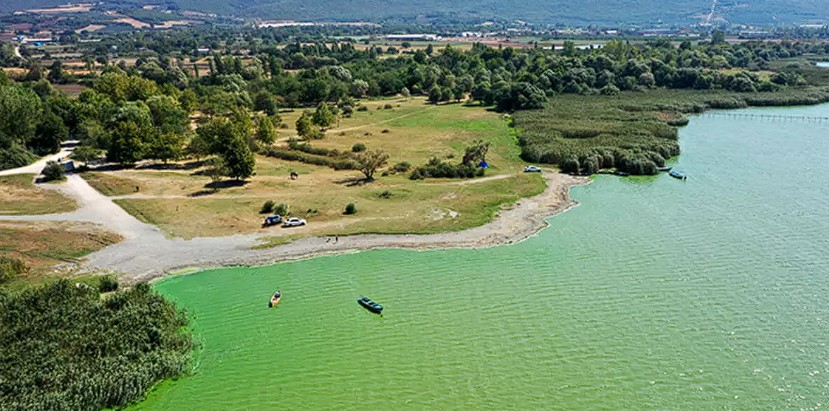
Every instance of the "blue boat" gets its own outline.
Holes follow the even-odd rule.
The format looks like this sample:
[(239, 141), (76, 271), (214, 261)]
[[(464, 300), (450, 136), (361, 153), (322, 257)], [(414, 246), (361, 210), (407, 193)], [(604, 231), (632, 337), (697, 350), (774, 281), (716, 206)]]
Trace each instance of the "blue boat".
[(378, 314), (382, 314), (383, 306), (366, 297), (362, 297), (357, 300), (359, 304), (368, 310), (372, 312)]
[(687, 179), (687, 175), (681, 172), (675, 170), (671, 170), (669, 174), (670, 176), (678, 179), (685, 180)]

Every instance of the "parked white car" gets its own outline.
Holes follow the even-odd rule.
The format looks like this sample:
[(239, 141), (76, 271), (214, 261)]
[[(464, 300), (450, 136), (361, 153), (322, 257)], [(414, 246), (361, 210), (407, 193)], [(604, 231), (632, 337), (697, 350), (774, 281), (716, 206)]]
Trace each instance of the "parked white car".
[(534, 172), (543, 172), (541, 171), (543, 170), (538, 167), (533, 165), (529, 165), (525, 167), (524, 171), (525, 173)]
[(291, 217), (284, 220), (283, 227), (293, 227), (302, 226), (306, 225), (306, 220), (304, 219), (299, 218), (295, 217)]

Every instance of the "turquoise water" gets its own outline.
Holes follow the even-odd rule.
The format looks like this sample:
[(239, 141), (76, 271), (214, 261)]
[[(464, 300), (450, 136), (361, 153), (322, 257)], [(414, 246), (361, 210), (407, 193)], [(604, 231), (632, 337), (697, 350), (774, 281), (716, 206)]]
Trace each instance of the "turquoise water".
[(829, 62), (818, 62), (816, 63), (818, 67), (829, 68)]
[[(593, 184), (571, 190), (581, 206), (551, 219), (552, 227), (523, 243), (485, 250), (454, 250), (427, 252), (384, 250), (280, 264), (268, 267), (223, 269), (166, 280), (156, 288), (188, 309), (194, 321), (194, 330), (202, 345), (195, 375), (160, 386), (138, 409), (247, 409), (276, 406), (292, 409), (727, 409), (826, 408), (829, 398), (829, 183), (825, 172), (829, 154), (829, 123), (767, 122), (703, 115), (680, 131), (683, 152), (674, 166), (690, 175), (686, 182), (663, 176), (639, 178), (598, 177)], [(740, 110), (767, 114), (829, 116), (829, 105), (819, 107)], [(387, 306), (384, 317), (372, 315), (355, 304), (362, 293)], [(267, 298), (277, 286), (285, 293), (279, 308), (267, 310)]]

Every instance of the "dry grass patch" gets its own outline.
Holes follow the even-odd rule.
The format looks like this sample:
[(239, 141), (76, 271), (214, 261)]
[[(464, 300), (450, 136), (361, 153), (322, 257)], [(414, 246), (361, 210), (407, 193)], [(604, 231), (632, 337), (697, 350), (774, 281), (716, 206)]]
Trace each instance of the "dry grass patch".
[(73, 262), (92, 252), (99, 250), (107, 246), (122, 241), (120, 236), (103, 230), (93, 224), (69, 223), (21, 223), (1, 222), (0, 227), (0, 254), (20, 259), (30, 267), (30, 272), (22, 280), (30, 280), (34, 277), (38, 277), (51, 273), (55, 264)]
[(11, 215), (32, 215), (62, 213), (74, 211), (78, 206), (75, 201), (56, 192), (38, 187), (33, 184), (34, 174), (20, 174), (0, 177), (0, 214)]

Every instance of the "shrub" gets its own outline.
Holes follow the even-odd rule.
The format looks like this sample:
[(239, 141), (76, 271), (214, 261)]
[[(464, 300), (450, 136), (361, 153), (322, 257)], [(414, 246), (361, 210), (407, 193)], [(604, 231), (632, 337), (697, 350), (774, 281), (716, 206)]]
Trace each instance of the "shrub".
[(385, 190), (380, 193), (377, 195), (381, 198), (388, 199), (392, 197), (392, 192), (388, 190)]
[(402, 173), (407, 172), (411, 169), (411, 164), (408, 162), (404, 161), (398, 163), (393, 166), (394, 171)]
[(28, 272), (29, 268), (24, 262), (16, 258), (5, 256), (0, 256), (0, 283), (6, 282), (21, 274)]
[(384, 109), (389, 110), (393, 109), (393, 105), (391, 104), (385, 104), (383, 107)]
[(428, 163), (415, 169), (410, 176), (410, 179), (414, 180), (428, 178), (472, 178), (476, 176), (482, 176), (484, 173), (483, 169), (478, 169), (472, 165), (458, 164), (457, 165), (446, 163), (435, 157), (433, 157)]
[(390, 130), (388, 129), (384, 129), (380, 132), (384, 134), (390, 133)]
[(275, 205), (274, 201), (270, 200), (266, 200), (268, 201), (265, 201), (260, 210), (260, 214), (262, 214), (271, 213), (273, 210)]
[(276, 214), (280, 215), (285, 216), (289, 214), (290, 210), (288, 205), (284, 203), (280, 203), (280, 204), (274, 207), (273, 212)]
[(357, 143), (352, 146), (351, 150), (356, 153), (358, 152), (362, 152), (366, 150), (366, 145), (362, 143)]
[(358, 113), (359, 112), (363, 112), (368, 111), (368, 107), (366, 106), (361, 106), (357, 108)]
[(344, 214), (348, 215), (352, 215), (357, 213), (357, 208), (355, 204), (354, 203), (350, 203), (345, 207)]
[(100, 278), (98, 290), (102, 293), (115, 291), (119, 288), (119, 283), (117, 279), (113, 276), (105, 276)]
[(49, 161), (40, 174), (44, 175), (43, 176), (43, 182), (65, 180), (65, 171), (64, 166), (54, 161)]

